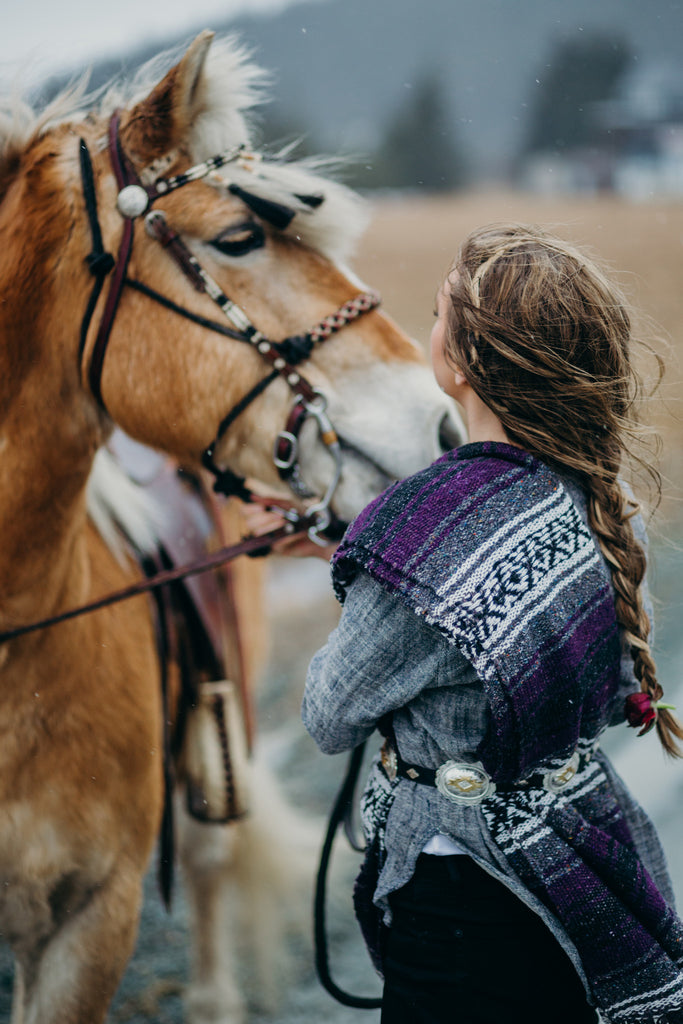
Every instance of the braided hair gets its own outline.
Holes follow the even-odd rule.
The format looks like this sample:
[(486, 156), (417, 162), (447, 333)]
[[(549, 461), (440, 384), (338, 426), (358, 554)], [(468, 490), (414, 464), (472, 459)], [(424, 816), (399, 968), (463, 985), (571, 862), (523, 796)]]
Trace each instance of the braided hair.
[[(663, 696), (648, 641), (650, 623), (642, 602), (641, 586), (646, 566), (645, 552), (635, 537), (630, 520), (640, 507), (625, 493), (619, 480), (629, 456), (647, 468), (659, 492), (659, 474), (634, 453), (635, 444), (641, 435), (636, 414), (643, 387), (630, 358), (631, 324), (625, 300), (592, 259), (541, 229), (522, 225), (493, 225), (475, 231), (465, 240), (444, 289), (450, 295), (445, 358), (462, 373), (481, 400), (498, 416), (509, 439), (546, 462), (572, 474), (586, 491), (589, 522), (612, 574), (617, 619), (633, 659), (635, 676), (654, 705)], [(663, 747), (671, 756), (682, 756), (675, 739), (683, 739), (683, 729), (668, 709), (657, 712), (656, 728)]]

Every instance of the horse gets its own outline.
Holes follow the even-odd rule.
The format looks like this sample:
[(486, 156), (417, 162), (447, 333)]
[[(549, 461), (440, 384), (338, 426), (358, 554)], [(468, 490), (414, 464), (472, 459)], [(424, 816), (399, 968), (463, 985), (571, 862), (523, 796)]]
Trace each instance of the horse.
[[(329, 527), (331, 518), (346, 522), (389, 483), (427, 464), (464, 435), (457, 413), (436, 387), (420, 350), (378, 307), (378, 301), (346, 267), (365, 216), (363, 201), (315, 164), (253, 150), (248, 117), (265, 90), (263, 75), (236, 41), (205, 31), (161, 70), (153, 64), (90, 98), (83, 83), (69, 88), (38, 113), (13, 95), (4, 101), (0, 121), (0, 639), (0, 932), (16, 958), (12, 1024), (96, 1024), (102, 1022), (134, 946), (145, 874), (164, 814), (164, 728), (176, 726), (173, 684), (168, 709), (164, 704), (152, 606), (143, 594), (52, 625), (26, 630), (139, 580), (141, 568), (106, 542), (88, 511), (89, 480), (115, 428), (225, 492), (249, 480), (274, 493), (287, 493), (307, 517), (313, 538)], [(188, 987), (187, 1014), (193, 1024), (235, 1024), (245, 1013), (231, 973), (232, 937), (221, 922), (227, 877), (259, 859), (240, 839), (250, 820), (207, 826), (187, 817), (179, 826), (185, 878), (196, 927), (195, 972)], [(269, 903), (268, 874), (256, 878), (249, 895)], [(274, 822), (269, 847), (284, 841)]]

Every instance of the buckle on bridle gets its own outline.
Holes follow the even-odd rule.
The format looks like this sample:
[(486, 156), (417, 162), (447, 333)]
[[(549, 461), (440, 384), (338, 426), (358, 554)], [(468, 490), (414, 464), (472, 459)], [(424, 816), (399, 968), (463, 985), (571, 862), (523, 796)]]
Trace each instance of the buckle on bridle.
[(274, 464), (278, 470), (283, 471), (291, 470), (298, 458), (298, 439), (291, 431), (283, 430), (277, 435), (274, 443), (273, 458)]

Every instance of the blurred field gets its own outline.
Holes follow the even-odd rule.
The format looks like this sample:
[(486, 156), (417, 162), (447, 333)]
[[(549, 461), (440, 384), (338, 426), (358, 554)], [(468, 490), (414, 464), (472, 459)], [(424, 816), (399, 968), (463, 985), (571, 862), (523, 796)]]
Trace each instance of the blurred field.
[[(664, 439), (662, 469), (667, 479), (661, 518), (677, 531), (683, 520), (683, 204), (663, 203), (632, 204), (610, 197), (582, 198), (546, 198), (524, 194), (483, 192), (474, 194), (383, 199), (375, 204), (373, 221), (360, 246), (355, 265), (361, 276), (383, 294), (385, 308), (407, 332), (425, 345), (431, 328), (435, 293), (464, 236), (475, 227), (495, 221), (535, 222), (596, 253), (612, 272), (636, 309), (649, 322), (638, 326), (647, 339), (656, 337), (655, 349), (664, 356), (667, 365), (666, 376), (651, 407), (651, 418)], [(643, 370), (654, 368), (651, 359)]]

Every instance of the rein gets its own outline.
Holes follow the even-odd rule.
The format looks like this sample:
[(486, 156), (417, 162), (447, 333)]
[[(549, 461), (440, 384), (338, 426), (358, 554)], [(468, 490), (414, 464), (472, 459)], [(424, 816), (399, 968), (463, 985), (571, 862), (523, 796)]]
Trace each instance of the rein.
[[(119, 192), (116, 206), (125, 223), (116, 261), (104, 250), (98, 216), (91, 159), (85, 141), (81, 140), (80, 155), (84, 197), (94, 246), (86, 261), (96, 280), (81, 324), (80, 357), (82, 361), (90, 322), (106, 276), (113, 272), (106, 302), (94, 344), (87, 375), (91, 393), (106, 412), (101, 391), (101, 376), (109, 338), (124, 287), (129, 286), (172, 311), (205, 328), (250, 345), (269, 366), (271, 371), (240, 399), (219, 424), (214, 439), (203, 452), (202, 463), (215, 477), (214, 490), (224, 494), (235, 494), (249, 501), (251, 493), (242, 479), (229, 469), (221, 469), (214, 461), (215, 450), (236, 418), (279, 376), (295, 394), (294, 405), (284, 430), (277, 435), (274, 445), (274, 463), (280, 476), (300, 499), (314, 497), (301, 480), (298, 461), (300, 431), (308, 418), (316, 420), (319, 438), (333, 457), (334, 472), (323, 497), (306, 512), (312, 520), (308, 534), (313, 540), (332, 523), (330, 505), (342, 472), (342, 454), (339, 439), (327, 413), (327, 398), (298, 371), (297, 365), (310, 357), (313, 347), (380, 304), (379, 296), (371, 292), (360, 293), (303, 335), (294, 335), (276, 343), (260, 333), (238, 305), (230, 300), (170, 225), (162, 211), (150, 209), (155, 200), (189, 183), (205, 178), (220, 167), (239, 160), (248, 167), (259, 158), (241, 146), (200, 163), (179, 174), (144, 185), (124, 153), (119, 140), (119, 114), (113, 114), (108, 131), (109, 153)], [(224, 314), (230, 325), (196, 314), (144, 284), (126, 276), (133, 245), (135, 220), (143, 214), (146, 232), (160, 243), (195, 289), (211, 298)], [(272, 204), (232, 184), (229, 188), (255, 210), (258, 204), (265, 217)], [(318, 197), (303, 197), (307, 203), (323, 201)], [(280, 218), (279, 227), (287, 226)]]
[(67, 621), (145, 593), (154, 591), (169, 584), (216, 568), (242, 555), (256, 556), (268, 553), (274, 544), (281, 539), (306, 532), (308, 525), (307, 518), (299, 517), (299, 522), (297, 526), (291, 522), (262, 535), (245, 538), (234, 545), (226, 546), (211, 554), (184, 566), (160, 571), (136, 583), (120, 589), (93, 601), (50, 617), (5, 631), (0, 632), (0, 644), (51, 626)]

